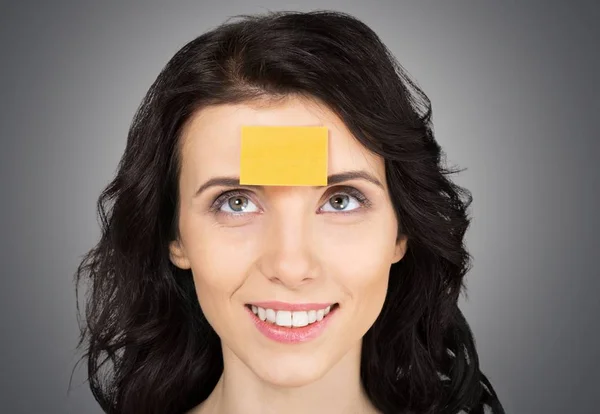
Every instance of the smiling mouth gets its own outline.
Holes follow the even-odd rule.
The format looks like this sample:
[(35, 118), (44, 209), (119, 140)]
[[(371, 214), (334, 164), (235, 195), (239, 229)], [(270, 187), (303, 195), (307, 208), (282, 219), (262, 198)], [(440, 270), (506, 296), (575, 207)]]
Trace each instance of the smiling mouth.
[(277, 326), (291, 328), (299, 328), (309, 326), (317, 323), (326, 318), (340, 306), (337, 302), (332, 305), (330, 305), (323, 308), (305, 311), (277, 310), (268, 308), (264, 308), (254, 305), (247, 304), (246, 307), (253, 312), (256, 317), (262, 321), (270, 323)]

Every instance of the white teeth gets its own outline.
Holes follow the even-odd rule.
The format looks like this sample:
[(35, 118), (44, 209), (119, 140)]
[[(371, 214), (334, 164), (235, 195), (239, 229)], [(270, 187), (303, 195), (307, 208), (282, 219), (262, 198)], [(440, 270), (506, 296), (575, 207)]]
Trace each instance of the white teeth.
[(289, 311), (277, 311), (276, 320), (276, 324), (280, 326), (284, 326), (291, 327), (292, 325), (292, 313)]
[(255, 305), (251, 305), (252, 312), (258, 316), (263, 321), (267, 321), (283, 327), (303, 327), (318, 321), (320, 321), (331, 311), (331, 306), (326, 307), (325, 309), (305, 311), (278, 311), (271, 309), (265, 309)]
[(292, 325), (295, 327), (302, 327), (308, 325), (308, 313), (305, 311), (294, 311), (296, 312), (292, 312)]
[(316, 311), (316, 319), (317, 321), (321, 321), (323, 319), (324, 315), (324, 310), (320, 310)]
[(266, 312), (267, 320), (272, 323), (275, 323), (276, 319), (276, 312), (272, 309), (266, 309)]

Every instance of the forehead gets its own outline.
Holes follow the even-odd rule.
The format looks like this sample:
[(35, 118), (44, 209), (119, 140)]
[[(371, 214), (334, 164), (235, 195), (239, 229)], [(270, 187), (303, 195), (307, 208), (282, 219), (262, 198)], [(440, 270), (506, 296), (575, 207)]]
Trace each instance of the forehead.
[(194, 180), (204, 181), (216, 176), (240, 176), (241, 127), (245, 125), (280, 126), (326, 126), (329, 132), (328, 175), (343, 171), (363, 169), (370, 172), (385, 182), (385, 176), (383, 160), (363, 147), (353, 136), (341, 120), (330, 110), (317, 102), (303, 98), (293, 98), (268, 105), (249, 103), (218, 105), (204, 108), (193, 115), (184, 129), (181, 139), (182, 159), (182, 176), (192, 175)]

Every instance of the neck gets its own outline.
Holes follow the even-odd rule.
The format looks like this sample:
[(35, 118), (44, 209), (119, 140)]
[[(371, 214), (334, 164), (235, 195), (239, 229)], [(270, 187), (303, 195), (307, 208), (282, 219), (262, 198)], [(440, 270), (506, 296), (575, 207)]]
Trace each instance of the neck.
[(365, 393), (360, 380), (360, 360), (361, 344), (359, 343), (322, 377), (314, 382), (300, 387), (286, 388), (267, 383), (261, 380), (241, 361), (229, 350), (224, 347), (223, 351), (224, 363), (224, 371), (214, 390), (205, 402), (192, 412), (199, 414), (211, 413), (218, 414), (272, 414), (284, 412), (288, 414), (311, 413), (345, 414), (354, 413), (377, 413)]

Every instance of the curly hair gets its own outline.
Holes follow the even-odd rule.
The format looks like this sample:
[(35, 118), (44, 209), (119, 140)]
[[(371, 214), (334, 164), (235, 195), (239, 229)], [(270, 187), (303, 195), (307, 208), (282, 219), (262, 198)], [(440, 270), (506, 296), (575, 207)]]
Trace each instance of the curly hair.
[(260, 15), (238, 15), (186, 44), (166, 64), (140, 104), (128, 133), (126, 148), (115, 176), (99, 197), (97, 206), (101, 227), (100, 241), (84, 256), (75, 273), (76, 294), (79, 298), (81, 282), (87, 282), (88, 292), (78, 348), (85, 347), (81, 360), (87, 360), (89, 386), (99, 404), (106, 413), (183, 413), (207, 399), (224, 370), (220, 340), (200, 310), (190, 271), (177, 268), (169, 261), (169, 242), (177, 237), (178, 183), (181, 155), (177, 145), (182, 129), (192, 114), (205, 106), (302, 95), (324, 102), (345, 124), (362, 146), (385, 159), (386, 178), (400, 233), (408, 236), (407, 255), (391, 267), (387, 294), (381, 313), (362, 341), (361, 381), (371, 402), (383, 413), (431, 413), (454, 414), (463, 411), (475, 414), (505, 413), (490, 382), (480, 370), (473, 335), (457, 303), (472, 260), (462, 241), (470, 222), (467, 210), (473, 199), (469, 191), (451, 182), (447, 175), (457, 172), (443, 166), (443, 152), (433, 136), (431, 103), (370, 27), (348, 14), (323, 10), (310, 12), (271, 12)]

